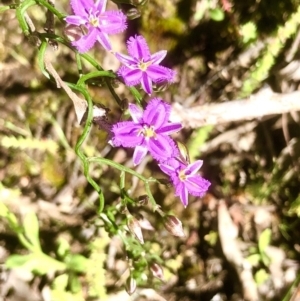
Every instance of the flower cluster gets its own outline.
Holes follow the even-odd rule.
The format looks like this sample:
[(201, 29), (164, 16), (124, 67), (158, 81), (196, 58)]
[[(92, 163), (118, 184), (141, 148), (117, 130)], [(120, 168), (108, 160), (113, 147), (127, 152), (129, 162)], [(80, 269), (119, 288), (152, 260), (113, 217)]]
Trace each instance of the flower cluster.
[(112, 127), (113, 137), (111, 142), (113, 146), (119, 146), (135, 148), (133, 156), (133, 161), (134, 165), (138, 165), (146, 155), (149, 152), (155, 160), (157, 160), (162, 171), (169, 176), (175, 188), (175, 195), (179, 196), (185, 208), (188, 203), (188, 193), (195, 196), (203, 196), (210, 186), (210, 182), (196, 174), (202, 165), (203, 161), (199, 160), (191, 164), (180, 158), (178, 149), (176, 144), (169, 135), (179, 131), (183, 126), (179, 123), (173, 123), (169, 122), (171, 106), (159, 98), (154, 98), (149, 102), (144, 111), (134, 104), (129, 104), (129, 111), (133, 121), (125, 121), (117, 123)]
[(116, 56), (120, 61), (124, 65), (118, 70), (118, 75), (123, 78), (127, 86), (132, 86), (136, 85), (140, 83), (143, 89), (147, 94), (151, 95), (152, 91), (152, 82), (157, 83), (169, 82), (169, 83), (173, 82), (175, 76), (175, 72), (168, 68), (158, 65), (166, 57), (167, 51), (163, 50), (155, 53), (151, 55), (147, 44), (145, 39), (141, 36), (130, 37), (127, 43), (127, 49), (129, 56), (120, 53), (116, 53)]
[(157, 98), (150, 101), (144, 111), (134, 104), (129, 104), (129, 111), (133, 120), (134, 121), (128, 121), (120, 122), (113, 126), (112, 131), (114, 135), (112, 142), (114, 146), (135, 147), (133, 158), (134, 165), (138, 165), (146, 155), (148, 151), (158, 162), (163, 162), (172, 157), (176, 157), (178, 154), (178, 150), (173, 140), (168, 136), (172, 133), (179, 131), (183, 126), (179, 123), (169, 123), (170, 109), (170, 105)]
[[(203, 197), (211, 183), (197, 174), (202, 165), (203, 161), (199, 160), (191, 164), (180, 157), (177, 143), (169, 136), (182, 129), (181, 123), (169, 122), (171, 106), (159, 98), (153, 98), (148, 103), (145, 110), (134, 104), (129, 104), (128, 110), (133, 121), (121, 121), (112, 126), (110, 130), (112, 135), (111, 144), (116, 147), (120, 146), (134, 148), (133, 161), (134, 165), (139, 165), (148, 152), (155, 159), (163, 172), (168, 175), (175, 188), (175, 195), (179, 196), (184, 206), (188, 205), (188, 194)], [(126, 17), (121, 10), (106, 11), (107, 0), (96, 0), (95, 4), (93, 0), (70, 0), (74, 15), (66, 16), (65, 20), (72, 31), (77, 28), (80, 32), (73, 35), (72, 45), (77, 48), (79, 52), (85, 52), (92, 48), (97, 41), (108, 51), (113, 52), (108, 35), (119, 33), (127, 28)], [(123, 64), (116, 73), (128, 87), (139, 85), (148, 95), (152, 94), (154, 85), (173, 82), (176, 74), (173, 70), (160, 65), (168, 52), (164, 50), (151, 54), (146, 41), (143, 36), (137, 35), (129, 38), (127, 42), (127, 55), (119, 53), (114, 53), (115, 57)]]

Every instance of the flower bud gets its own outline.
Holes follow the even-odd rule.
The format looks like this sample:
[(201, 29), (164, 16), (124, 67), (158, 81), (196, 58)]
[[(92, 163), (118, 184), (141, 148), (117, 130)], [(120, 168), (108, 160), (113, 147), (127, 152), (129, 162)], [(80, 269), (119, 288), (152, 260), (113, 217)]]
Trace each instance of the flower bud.
[(79, 40), (82, 36), (83, 35), (82, 30), (79, 26), (74, 25), (70, 24), (67, 24), (64, 30), (64, 34), (71, 42)]
[(160, 265), (159, 265), (155, 263), (153, 263), (150, 267), (150, 269), (154, 277), (156, 277), (162, 280), (163, 278), (163, 270)]
[(187, 149), (186, 145), (185, 145), (182, 143), (178, 141), (176, 141), (178, 149), (180, 153), (180, 157), (181, 159), (184, 163), (188, 163), (190, 162), (189, 153), (188, 149)]
[(147, 205), (149, 200), (149, 196), (147, 195), (142, 195), (138, 197), (138, 205), (143, 206), (143, 205)]
[(115, 88), (115, 89), (119, 87), (120, 83), (120, 81), (118, 79), (112, 78), (111, 77), (110, 82), (113, 88)]
[(131, 276), (130, 275), (127, 279), (125, 288), (128, 294), (131, 295), (135, 292), (137, 285), (136, 280)]
[(129, 8), (131, 9), (127, 10), (126, 15), (129, 20), (132, 20), (140, 17), (141, 15), (140, 11), (136, 8), (132, 7), (134, 8)]
[(148, 0), (131, 0), (132, 5), (137, 6), (142, 6), (146, 4)]
[(121, 104), (121, 110), (125, 111), (126, 109), (127, 111), (129, 103), (127, 98), (123, 98), (125, 99), (122, 99)]
[(130, 216), (127, 221), (127, 225), (130, 231), (139, 241), (142, 245), (144, 242), (143, 236), (140, 225), (138, 220), (132, 216)]
[(184, 237), (185, 235), (183, 231), (182, 224), (182, 222), (176, 217), (172, 215), (166, 215), (164, 218), (164, 225), (168, 232), (173, 235), (179, 237)]

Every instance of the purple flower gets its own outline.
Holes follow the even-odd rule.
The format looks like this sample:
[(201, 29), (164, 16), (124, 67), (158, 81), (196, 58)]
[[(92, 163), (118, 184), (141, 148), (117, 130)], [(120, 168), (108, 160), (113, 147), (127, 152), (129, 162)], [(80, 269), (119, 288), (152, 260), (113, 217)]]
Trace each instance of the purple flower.
[(114, 146), (135, 147), (133, 158), (134, 165), (138, 165), (146, 155), (148, 150), (153, 157), (153, 158), (159, 161), (164, 161), (170, 158), (178, 155), (178, 150), (173, 140), (167, 135), (179, 131), (183, 126), (179, 123), (170, 123), (169, 120), (171, 106), (160, 99), (154, 97), (148, 104), (144, 111), (134, 104), (129, 104), (129, 111), (133, 121), (126, 121), (115, 124), (112, 129), (114, 136), (111, 141)]
[(115, 54), (122, 64), (123, 64), (118, 71), (118, 75), (123, 78), (127, 86), (132, 86), (136, 85), (140, 83), (145, 92), (150, 95), (152, 92), (152, 82), (156, 83), (167, 82), (171, 82), (174, 80), (175, 72), (168, 68), (158, 65), (166, 57), (167, 51), (163, 50), (155, 53), (151, 55), (148, 46), (144, 37), (140, 36), (136, 36), (134, 37), (130, 37), (127, 43), (127, 49), (130, 56), (118, 53)]
[(95, 4), (93, 0), (71, 0), (71, 4), (74, 14), (66, 17), (65, 19), (67, 23), (79, 26), (83, 25), (85, 34), (77, 41), (72, 42), (72, 45), (76, 47), (79, 52), (85, 52), (92, 48), (97, 40), (106, 50), (110, 51), (112, 48), (108, 35), (119, 33), (125, 30), (127, 26), (126, 21), (126, 16), (120, 11), (115, 10), (109, 11), (105, 11), (106, 9), (107, 0), (96, 0)]
[(191, 164), (184, 163), (174, 158), (171, 159), (159, 165), (162, 171), (170, 176), (171, 179), (175, 188), (175, 195), (180, 197), (181, 201), (185, 207), (188, 205), (188, 192), (192, 195), (202, 197), (206, 192), (211, 184), (209, 181), (203, 178), (199, 175), (197, 175), (198, 170), (200, 169), (203, 163), (203, 160), (198, 160)]

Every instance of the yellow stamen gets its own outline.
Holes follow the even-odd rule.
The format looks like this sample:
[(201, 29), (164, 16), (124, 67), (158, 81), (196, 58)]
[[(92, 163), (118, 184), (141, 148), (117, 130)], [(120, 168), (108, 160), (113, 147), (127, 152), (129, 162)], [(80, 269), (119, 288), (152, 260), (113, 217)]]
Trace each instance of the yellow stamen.
[(94, 27), (98, 27), (99, 25), (99, 18), (93, 15), (90, 15), (89, 20), (90, 25)]
[(186, 176), (185, 171), (184, 169), (180, 171), (179, 174), (179, 178), (181, 181), (185, 181), (186, 180)]
[(143, 71), (146, 71), (148, 67), (152, 64), (152, 61), (146, 62), (141, 61), (139, 64), (139, 69)]
[(153, 127), (152, 126), (148, 127), (149, 126), (144, 126), (143, 129), (140, 130), (139, 134), (145, 135), (143, 136), (146, 138), (152, 138), (152, 137), (156, 138), (156, 134)]

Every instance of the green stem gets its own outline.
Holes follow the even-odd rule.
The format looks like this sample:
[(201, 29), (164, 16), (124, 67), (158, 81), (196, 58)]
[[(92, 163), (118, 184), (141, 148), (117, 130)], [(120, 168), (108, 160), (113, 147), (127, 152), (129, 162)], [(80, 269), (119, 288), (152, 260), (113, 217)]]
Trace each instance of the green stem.
[(78, 81), (77, 84), (78, 85), (80, 86), (84, 84), (88, 79), (100, 77), (108, 77), (115, 78), (116, 76), (112, 72), (106, 71), (94, 71), (96, 72), (91, 72), (82, 76)]
[(99, 207), (98, 212), (102, 212), (104, 207), (104, 196), (102, 191), (98, 184), (90, 177), (89, 172), (89, 162), (87, 158), (81, 149), (82, 145), (86, 139), (91, 129), (92, 124), (93, 112), (93, 103), (91, 98), (87, 91), (81, 87), (80, 87), (81, 92), (85, 97), (88, 103), (88, 110), (87, 119), (84, 127), (83, 132), (79, 138), (75, 147), (75, 151), (77, 155), (81, 160), (83, 164), (84, 172), (85, 177), (86, 176), (87, 180), (93, 187), (97, 192), (99, 196)]
[(21, 3), (21, 4), (16, 10), (16, 16), (22, 30), (26, 37), (27, 36), (31, 33), (30, 32), (29, 27), (24, 17), (24, 15), (27, 9), (31, 6), (35, 5), (37, 3), (33, 0), (28, 0), (30, 1), (25, 1)]
[(41, 248), (36, 247), (29, 243), (27, 239), (25, 237), (23, 233), (18, 232), (17, 235), (19, 240), (24, 247), (28, 250), (34, 253), (40, 253), (43, 252), (39, 249)]
[(11, 7), (7, 5), (8, 6), (4, 6), (0, 7), (0, 13), (5, 11), (9, 9), (11, 9)]
[(67, 15), (61, 13), (52, 5), (47, 1), (45, 0), (35, 0), (37, 4), (39, 4), (45, 7), (60, 19), (61, 22)]
[(156, 211), (158, 206), (151, 192), (150, 185), (150, 183), (155, 182), (157, 181), (153, 178), (147, 178), (136, 172), (135, 171), (120, 164), (112, 161), (108, 159), (99, 157), (91, 157), (87, 159), (90, 162), (92, 162), (100, 164), (105, 164), (113, 167), (121, 171), (121, 172), (125, 172), (137, 177), (138, 178), (142, 181), (144, 182), (145, 188), (146, 191), (149, 197), (149, 201), (150, 201), (153, 208), (153, 211)]

